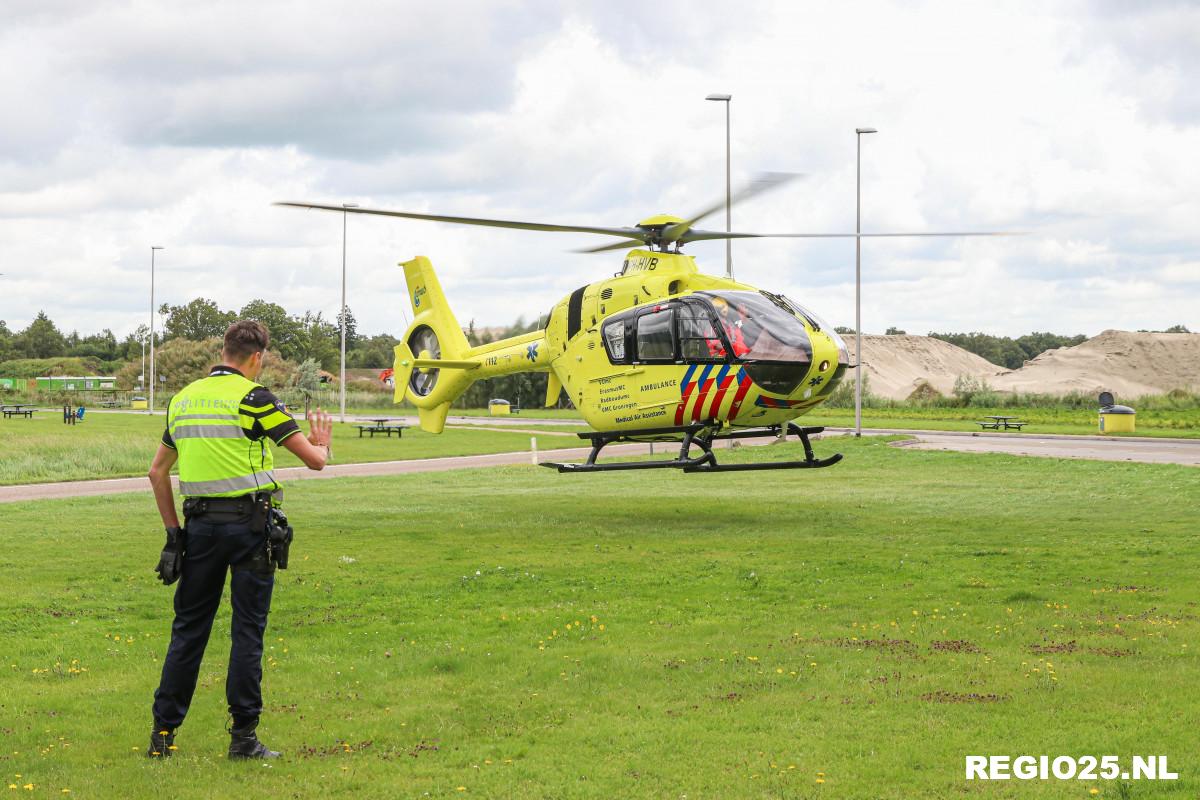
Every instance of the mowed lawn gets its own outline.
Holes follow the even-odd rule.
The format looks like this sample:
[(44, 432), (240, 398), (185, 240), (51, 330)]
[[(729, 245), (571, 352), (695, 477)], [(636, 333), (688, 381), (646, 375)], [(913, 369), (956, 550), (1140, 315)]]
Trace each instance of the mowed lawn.
[[(286, 756), (270, 766), (225, 763), (224, 686), (229, 606), (222, 604), (196, 698), (171, 763), (151, 763), (141, 756), (151, 722), (148, 709), (169, 635), (171, 591), (153, 580), (162, 534), (148, 494), (5, 505), (0, 513), (0, 774), (20, 797), (365, 797), (664, 798), (1093, 797), (1194, 797), (1200, 784), (1194, 722), (1200, 715), (1200, 543), (1196, 538), (1200, 472), (1193, 468), (928, 452), (890, 447), (883, 439), (818, 441), (818, 452), (843, 451), (847, 459), (829, 470), (688, 475), (644, 472), (574, 476), (525, 467), (302, 483), (289, 491), (289, 512), (298, 532), (290, 570), (279, 574), (268, 637), (263, 738)], [(966, 782), (967, 754), (1104, 756), (1165, 755), (1181, 779), (1163, 783), (1086, 781)], [(726, 458), (796, 458), (797, 446), (733, 450)]]
[[(74, 426), (63, 425), (61, 413), (38, 411), (32, 419), (16, 418), (0, 421), (0, 485), (123, 477), (145, 475), (165, 426), (165, 417), (131, 413), (86, 413), (84, 422)], [(401, 436), (361, 436), (354, 422), (333, 425), (333, 463), (357, 463), (530, 450), (530, 433), (472, 427), (448, 427), (441, 435), (428, 434), (414, 426), (404, 430)], [(557, 426), (538, 431), (540, 449), (580, 446), (576, 427)], [(301, 466), (301, 462), (283, 448), (275, 447), (276, 464), (281, 467)], [(305, 434), (309, 423), (301, 422)]]

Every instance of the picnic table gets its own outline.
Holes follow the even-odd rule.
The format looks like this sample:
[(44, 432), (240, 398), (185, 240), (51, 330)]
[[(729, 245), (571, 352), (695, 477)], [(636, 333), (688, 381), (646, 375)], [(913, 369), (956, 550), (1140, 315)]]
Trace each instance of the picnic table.
[(389, 424), (393, 418), (366, 418), (372, 423), (368, 425), (357, 425), (360, 439), (365, 432), (370, 434), (372, 439), (376, 433), (385, 433), (389, 439), (394, 431), (398, 438), (401, 438), (402, 432), (407, 426), (400, 424)]
[(979, 421), (975, 424), (981, 425), (981, 429), (988, 429), (1001, 430), (1014, 429), (1019, 430), (1027, 423), (1014, 416), (992, 415), (985, 415), (988, 421)]
[(13, 416), (19, 415), (31, 419), (36, 408), (29, 404), (14, 404), (10, 405), (0, 406), (4, 416), (7, 419)]

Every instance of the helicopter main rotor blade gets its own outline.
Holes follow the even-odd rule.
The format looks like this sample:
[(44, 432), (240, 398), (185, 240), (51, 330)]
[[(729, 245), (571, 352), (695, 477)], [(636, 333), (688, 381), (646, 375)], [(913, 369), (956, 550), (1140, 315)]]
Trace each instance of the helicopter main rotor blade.
[(559, 225), (555, 224), (425, 214), (364, 208), (349, 208), (338, 205), (290, 202), (278, 202), (273, 205), (362, 214), (376, 215), (459, 224), (551, 232), (565, 232), (588, 233), (634, 238), (644, 242), (647, 233), (637, 228)]
[[(757, 175), (749, 182), (730, 195), (729, 201), (730, 205), (736, 205), (758, 195), (780, 187), (805, 176), (799, 173), (765, 172)], [(684, 230), (716, 212), (726, 208), (726, 200), (721, 200), (714, 203), (689, 217), (686, 221)]]
[(596, 253), (608, 251), (625, 249), (630, 247), (645, 246), (646, 242), (640, 239), (630, 239), (596, 247), (575, 250), (572, 252), (581, 253)]
[(1026, 235), (1025, 232), (1015, 231), (981, 232), (902, 232), (860, 233), (752, 233), (692, 230), (680, 237), (679, 242), (684, 243), (695, 241), (752, 238), (880, 238), (903, 237), (967, 237), (990, 236), (1015, 236)]

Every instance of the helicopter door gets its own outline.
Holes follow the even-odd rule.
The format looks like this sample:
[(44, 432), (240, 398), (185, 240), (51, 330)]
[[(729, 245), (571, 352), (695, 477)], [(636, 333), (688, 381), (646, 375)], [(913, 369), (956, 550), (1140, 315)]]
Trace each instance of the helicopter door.
[(639, 316), (637, 320), (637, 360), (641, 362), (674, 362), (675, 356), (674, 308), (661, 308), (652, 312)]
[(680, 350), (683, 361), (690, 363), (722, 362), (726, 360), (728, 351), (713, 322), (712, 316), (705, 307), (695, 303), (686, 303), (678, 309), (677, 321)]

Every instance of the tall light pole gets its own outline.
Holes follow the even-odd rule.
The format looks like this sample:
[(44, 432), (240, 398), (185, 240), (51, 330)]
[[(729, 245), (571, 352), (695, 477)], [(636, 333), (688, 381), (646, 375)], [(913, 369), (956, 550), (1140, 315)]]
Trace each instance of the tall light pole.
[[(727, 232), (731, 232), (731, 197), (730, 174), (730, 114), (731, 94), (710, 94), (705, 99), (709, 101), (715, 101), (724, 102), (726, 106), (726, 204)], [(731, 239), (726, 239), (727, 261), (727, 277), (732, 279)]]
[(154, 329), (155, 305), (155, 257), (156, 251), (163, 250), (162, 246), (151, 246), (151, 276), (150, 321), (150, 390), (148, 410), (152, 414), (154, 410), (155, 386), (155, 354)]
[(343, 240), (340, 325), (341, 330), (340, 355), (340, 422), (345, 423), (346, 351), (347, 326), (346, 283), (346, 261), (347, 209), (357, 208), (357, 204), (349, 204), (343, 203)]
[(855, 324), (856, 360), (857, 360), (855, 390), (855, 437), (862, 437), (861, 413), (863, 368), (861, 322), (861, 135), (877, 133), (875, 128), (867, 128), (856, 128), (857, 153), (856, 158), (856, 239)]

